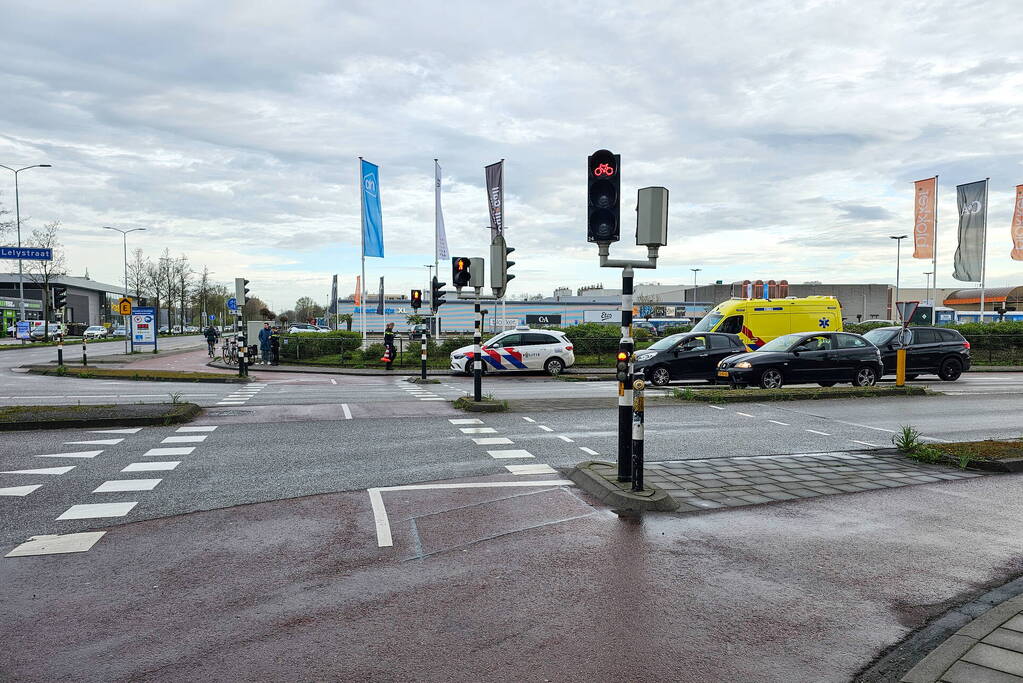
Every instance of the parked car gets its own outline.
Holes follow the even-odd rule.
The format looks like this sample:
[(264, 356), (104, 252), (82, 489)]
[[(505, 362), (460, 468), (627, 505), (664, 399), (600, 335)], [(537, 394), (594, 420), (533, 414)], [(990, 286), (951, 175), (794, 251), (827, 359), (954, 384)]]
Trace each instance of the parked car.
[[(501, 333), (486, 341), (482, 346), (482, 357), (484, 361), (484, 370), (488, 372), (542, 370), (553, 376), (559, 375), (564, 369), (572, 366), (575, 360), (572, 342), (562, 332), (549, 330), (532, 330), (527, 327), (522, 327)], [(470, 345), (454, 350), (450, 355), (452, 372), (471, 373), (474, 354), (474, 346)]]
[(839, 382), (850, 382), (856, 386), (873, 386), (883, 372), (881, 351), (865, 337), (850, 333), (804, 333), (781, 335), (754, 351), (731, 356), (721, 361), (717, 374), (720, 379), (725, 379), (734, 387), (757, 385), (763, 388), (779, 388), (784, 385), (815, 382), (823, 386), (832, 386)]
[(183, 331), (180, 325), (176, 325), (172, 327), (171, 332), (173, 334), (179, 334)]
[(657, 386), (664, 386), (673, 380), (688, 379), (715, 379), (718, 363), (725, 358), (745, 351), (745, 347), (738, 335), (715, 333), (698, 333), (688, 332), (669, 336), (655, 342), (646, 349), (637, 352), (635, 367), (637, 372), (642, 372), (651, 383)]
[(117, 325), (112, 329), (111, 334), (114, 336), (126, 336), (127, 332), (126, 328), (122, 325)]
[(50, 337), (59, 336), (62, 332), (61, 325), (54, 323), (47, 323), (45, 331), (42, 322), (37, 321), (33, 321), (33, 325), (30, 330), (30, 337), (34, 340), (43, 340), (47, 331)]
[(87, 339), (99, 339), (108, 336), (108, 330), (104, 326), (98, 325), (94, 325), (89, 327), (84, 331), (83, 336)]
[(163, 325), (158, 328), (158, 333), (161, 334), (167, 334), (169, 333), (169, 329), (167, 325)]
[(316, 326), (308, 323), (292, 323), (287, 330), (289, 334), (313, 332), (318, 332), (322, 331)]
[[(939, 327), (907, 327), (905, 338), (901, 340), (901, 345), (907, 349), (906, 368), (906, 379), (913, 379), (922, 374), (936, 374), (942, 381), (955, 381), (967, 370), (971, 368), (971, 345), (958, 331)], [(897, 351), (900, 347), (900, 326), (874, 328), (863, 335), (880, 349), (884, 366), (883, 375), (895, 375)]]
[(413, 340), (417, 340), (421, 339), (423, 333), (426, 333), (429, 338), (430, 332), (429, 326), (423, 323), (419, 323), (410, 327), (409, 332), (409, 338)]
[(323, 325), (315, 325), (316, 329), (320, 332), (327, 333), (333, 332), (333, 331), (330, 327)]
[(192, 325), (188, 325), (184, 327), (184, 332), (187, 333), (197, 333), (200, 331), (198, 327)]
[(714, 332), (738, 334), (747, 348), (756, 349), (775, 338), (795, 330), (842, 332), (842, 309), (837, 298), (829, 296), (813, 295), (804, 298), (790, 297), (782, 299), (731, 299), (718, 305), (703, 317), (693, 328), (694, 332)]

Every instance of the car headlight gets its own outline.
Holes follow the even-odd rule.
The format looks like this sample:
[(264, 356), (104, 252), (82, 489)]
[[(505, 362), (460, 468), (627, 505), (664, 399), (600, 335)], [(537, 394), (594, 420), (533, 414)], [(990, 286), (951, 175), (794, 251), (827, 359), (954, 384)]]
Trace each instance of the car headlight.
[(636, 359), (638, 361), (645, 361), (650, 359), (657, 355), (655, 353), (643, 353), (641, 354), (637, 354)]
[(451, 353), (451, 358), (456, 360), (465, 358), (465, 355), (461, 353), (453, 353), (452, 355)]
[(744, 369), (748, 369), (752, 367), (751, 363), (748, 361), (740, 361), (734, 366), (737, 368)]

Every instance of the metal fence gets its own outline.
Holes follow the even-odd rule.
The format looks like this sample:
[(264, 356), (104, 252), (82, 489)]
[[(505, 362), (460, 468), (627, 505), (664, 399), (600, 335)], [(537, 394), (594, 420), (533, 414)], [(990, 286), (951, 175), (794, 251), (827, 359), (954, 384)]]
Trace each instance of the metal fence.
[(1023, 365), (1023, 335), (969, 335), (964, 335), (971, 344), (971, 358), (973, 363), (979, 365), (1007, 365), (1016, 366)]

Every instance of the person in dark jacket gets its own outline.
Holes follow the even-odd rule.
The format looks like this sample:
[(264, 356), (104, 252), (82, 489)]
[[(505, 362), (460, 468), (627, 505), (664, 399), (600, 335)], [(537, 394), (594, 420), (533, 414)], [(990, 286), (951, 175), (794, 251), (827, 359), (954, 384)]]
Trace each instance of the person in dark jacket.
[(394, 324), (392, 321), (391, 323), (387, 323), (384, 334), (384, 339), (385, 355), (387, 359), (385, 369), (389, 371), (393, 369), (393, 361), (396, 356), (394, 340), (395, 340), (394, 328)]
[(276, 366), (279, 365), (280, 351), (280, 328), (276, 326), (273, 327), (270, 339), (271, 361), (272, 365)]
[(262, 330), (260, 330), (258, 338), (259, 339), (260, 351), (263, 365), (270, 365), (271, 346), (270, 341), (272, 335), (272, 331), (268, 322), (265, 322)]

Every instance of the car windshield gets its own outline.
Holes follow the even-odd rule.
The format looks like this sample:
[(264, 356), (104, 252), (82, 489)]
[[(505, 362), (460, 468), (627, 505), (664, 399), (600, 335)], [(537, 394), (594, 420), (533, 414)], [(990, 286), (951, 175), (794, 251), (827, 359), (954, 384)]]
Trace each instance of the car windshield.
[(890, 342), (899, 331), (888, 328), (878, 328), (866, 332), (863, 336), (877, 346), (881, 346)]
[(692, 328), (692, 332), (703, 332), (710, 331), (722, 320), (723, 316), (717, 313), (710, 313)]
[(99, 331), (103, 329), (102, 327), (98, 326), (90, 326), (87, 331)]
[(766, 343), (755, 351), (786, 351), (794, 344), (804, 337), (800, 334), (791, 334), (778, 337)]
[(659, 340), (649, 346), (647, 350), (653, 350), (657, 351), (670, 349), (682, 340), (685, 335), (683, 334), (675, 334)]

